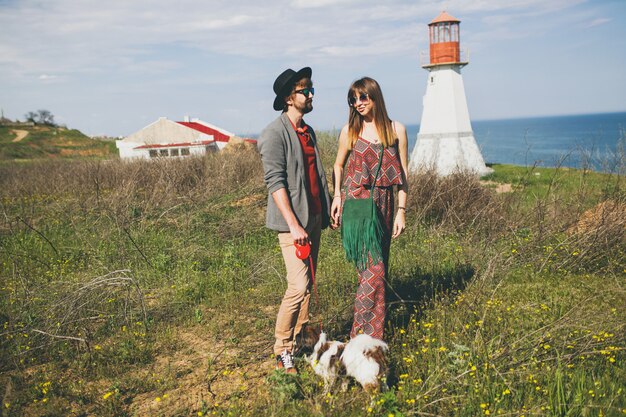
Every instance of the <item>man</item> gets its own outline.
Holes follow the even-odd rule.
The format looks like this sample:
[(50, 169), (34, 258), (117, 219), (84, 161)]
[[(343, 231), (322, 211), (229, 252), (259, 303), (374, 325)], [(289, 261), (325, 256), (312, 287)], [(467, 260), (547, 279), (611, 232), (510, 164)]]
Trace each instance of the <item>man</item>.
[(310, 244), (314, 270), (316, 269), (321, 230), (329, 225), (330, 213), (330, 203), (327, 182), (321, 162), (313, 129), (304, 122), (303, 115), (311, 112), (314, 92), (311, 79), (311, 68), (305, 67), (298, 71), (288, 69), (278, 76), (272, 87), (276, 95), (273, 108), (283, 113), (265, 128), (257, 142), (264, 169), (264, 179), (268, 189), (268, 200), (266, 222), (267, 228), (278, 231), (278, 238), (287, 271), (287, 289), (282, 300), (276, 320), (274, 351), (278, 369), (283, 369), (288, 373), (297, 373), (293, 360), (294, 340), (304, 324), (308, 322), (311, 279), (308, 259), (302, 260), (297, 257), (294, 243), (301, 245)]

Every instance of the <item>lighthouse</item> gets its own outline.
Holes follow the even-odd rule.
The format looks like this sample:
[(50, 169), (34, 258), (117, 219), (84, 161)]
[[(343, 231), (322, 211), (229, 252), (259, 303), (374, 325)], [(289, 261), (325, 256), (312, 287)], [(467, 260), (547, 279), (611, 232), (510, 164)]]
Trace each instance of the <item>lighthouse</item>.
[(461, 72), (461, 68), (468, 64), (467, 60), (461, 60), (460, 39), (460, 21), (444, 11), (429, 24), (430, 58), (428, 63), (422, 67), (428, 71), (426, 92), (423, 98), (423, 111), (417, 141), (410, 158), (409, 170), (413, 172), (434, 169), (439, 175), (444, 176), (459, 171), (469, 171), (482, 176), (493, 171), (486, 166), (474, 137), (470, 120)]

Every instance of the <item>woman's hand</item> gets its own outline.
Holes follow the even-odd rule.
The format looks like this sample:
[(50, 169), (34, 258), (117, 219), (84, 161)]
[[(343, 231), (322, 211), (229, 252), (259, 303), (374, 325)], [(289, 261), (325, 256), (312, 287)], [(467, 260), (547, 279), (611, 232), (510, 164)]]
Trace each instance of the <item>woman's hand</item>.
[(402, 184), (398, 188), (398, 210), (394, 221), (392, 237), (395, 238), (402, 234), (405, 228), (405, 213), (407, 205), (408, 183), (408, 177), (407, 173), (408, 161), (407, 155), (408, 147), (408, 140), (405, 126), (398, 122), (394, 122), (394, 126), (398, 137), (398, 148), (402, 172)]
[(350, 152), (348, 144), (348, 125), (346, 124), (342, 129), (339, 138), (338, 150), (335, 162), (333, 166), (333, 177), (334, 195), (331, 206), (331, 229), (337, 229), (340, 225), (340, 215), (342, 202), (340, 196), (343, 172), (343, 168)]
[(339, 196), (335, 196), (333, 199), (331, 207), (331, 229), (336, 229), (339, 227), (340, 223), (341, 200)]
[(399, 236), (404, 231), (405, 227), (405, 209), (399, 209), (394, 220), (393, 231), (392, 237), (395, 238)]

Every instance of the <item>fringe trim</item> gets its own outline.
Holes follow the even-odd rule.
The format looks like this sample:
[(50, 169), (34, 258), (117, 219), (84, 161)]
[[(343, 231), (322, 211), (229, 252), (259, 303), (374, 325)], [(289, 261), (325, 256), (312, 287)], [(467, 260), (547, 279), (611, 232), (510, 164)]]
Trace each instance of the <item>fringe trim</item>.
[(348, 219), (344, 219), (342, 223), (341, 233), (343, 246), (346, 254), (346, 258), (351, 262), (360, 270), (367, 269), (369, 258), (370, 256), (374, 265), (382, 260), (382, 246), (383, 228), (380, 219), (375, 211), (372, 218)]

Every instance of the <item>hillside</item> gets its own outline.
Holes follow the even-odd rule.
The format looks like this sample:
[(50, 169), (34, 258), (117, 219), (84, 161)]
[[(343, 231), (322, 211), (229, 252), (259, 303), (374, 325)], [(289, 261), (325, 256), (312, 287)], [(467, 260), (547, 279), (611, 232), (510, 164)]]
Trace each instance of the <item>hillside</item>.
[(0, 160), (55, 158), (80, 158), (84, 157), (97, 158), (105, 158), (117, 155), (114, 142), (108, 142), (92, 139), (77, 130), (61, 127), (43, 126), (39, 125), (33, 126), (0, 126)]
[[(411, 174), (406, 231), (392, 243), (387, 296), (388, 390), (371, 397), (353, 383), (345, 393), (338, 386), (329, 393), (301, 356), (295, 359), (301, 373), (295, 377), (275, 370), (272, 352), (275, 318), (285, 287), (284, 266), (276, 235), (264, 227), (267, 195), (259, 156), (253, 148), (236, 152), (220, 152), (196, 158), (121, 161), (47, 159), (16, 163), (0, 163), (0, 316), (0, 403), (3, 417), (58, 416), (242, 416), (357, 417), (460, 416), (618, 416), (626, 411), (626, 271), (626, 198), (622, 176), (579, 170), (495, 165), (487, 183), (461, 174), (442, 179), (431, 173)], [(311, 319), (333, 339), (346, 340), (353, 316), (356, 273), (343, 254), (340, 231), (323, 231)], [(336, 150), (336, 135), (319, 134), (321, 155), (329, 177)]]

